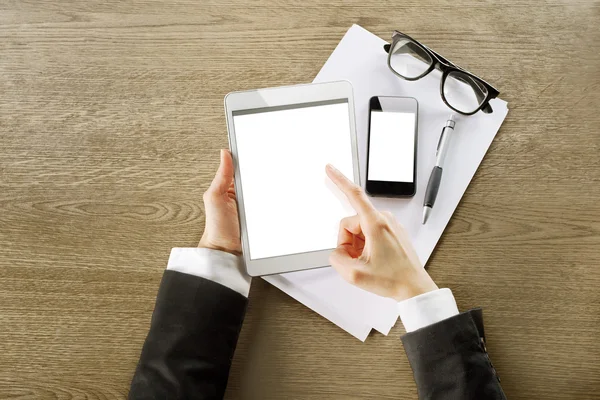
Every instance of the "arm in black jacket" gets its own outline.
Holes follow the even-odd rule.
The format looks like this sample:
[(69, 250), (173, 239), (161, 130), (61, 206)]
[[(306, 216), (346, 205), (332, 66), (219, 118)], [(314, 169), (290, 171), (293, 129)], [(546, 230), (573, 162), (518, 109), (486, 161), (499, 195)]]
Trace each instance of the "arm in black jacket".
[[(161, 283), (149, 332), (131, 386), (129, 399), (221, 399), (225, 391), (232, 358), (245, 312), (247, 301), (246, 297), (224, 286), (203, 278), (167, 270)], [(492, 399), (505, 400), (497, 375), (489, 359), (486, 348), (482, 314), (481, 309), (460, 314), (404, 335), (402, 339), (416, 381), (420, 400), (455, 399)]]
[(231, 362), (245, 313), (247, 302), (247, 298), (233, 290), (207, 279), (168, 270), (164, 273), (159, 290), (149, 332), (143, 347), (140, 359), (131, 384), (129, 399), (222, 399), (226, 388)]
[(460, 400), (507, 400), (500, 385), (498, 376), (489, 358), (485, 344), (485, 339), (482, 313), (481, 309), (475, 309), (455, 316), (406, 334), (401, 338), (414, 374), (420, 400), (429, 400), (455, 399)]

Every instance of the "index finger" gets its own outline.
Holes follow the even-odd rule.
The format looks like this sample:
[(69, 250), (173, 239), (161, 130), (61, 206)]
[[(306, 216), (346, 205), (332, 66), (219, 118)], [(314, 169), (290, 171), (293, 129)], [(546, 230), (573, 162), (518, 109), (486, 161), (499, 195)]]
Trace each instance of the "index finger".
[(328, 176), (339, 189), (345, 194), (351, 205), (359, 215), (371, 215), (377, 212), (366, 195), (362, 188), (347, 178), (338, 170), (329, 163), (326, 167), (326, 172)]

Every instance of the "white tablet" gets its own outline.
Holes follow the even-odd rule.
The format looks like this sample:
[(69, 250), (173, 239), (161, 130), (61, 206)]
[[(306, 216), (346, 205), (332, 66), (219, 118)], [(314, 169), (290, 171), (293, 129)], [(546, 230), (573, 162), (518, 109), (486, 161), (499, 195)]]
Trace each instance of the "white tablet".
[(344, 197), (326, 176), (325, 167), (329, 162), (354, 182), (359, 183), (359, 175), (352, 85), (346, 81), (292, 86), (230, 93), (224, 98), (230, 147), (235, 165), (235, 186), (239, 213), (244, 260), (248, 273), (253, 276), (272, 274), (327, 266), (329, 255), (336, 245), (340, 219), (354, 213)]

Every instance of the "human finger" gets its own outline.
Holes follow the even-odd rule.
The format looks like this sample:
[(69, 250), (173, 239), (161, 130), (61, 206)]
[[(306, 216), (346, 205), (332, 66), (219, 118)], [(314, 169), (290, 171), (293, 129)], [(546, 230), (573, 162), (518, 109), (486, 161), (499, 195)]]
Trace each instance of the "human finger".
[(372, 279), (366, 270), (365, 270), (363, 262), (356, 258), (354, 258), (347, 252), (347, 246), (340, 246), (334, 250), (330, 256), (330, 262), (332, 266), (344, 280), (358, 287), (363, 287)]
[(364, 238), (360, 224), (360, 218), (358, 215), (343, 218), (340, 222), (338, 236), (338, 246), (342, 244), (352, 244), (355, 236), (361, 236)]
[(229, 151), (222, 149), (220, 152), (220, 163), (219, 167), (211, 184), (207, 192), (214, 194), (224, 194), (228, 192), (233, 183), (234, 177), (234, 173), (233, 162), (232, 157)]
[(356, 258), (351, 255), (352, 251), (351, 245), (341, 245), (334, 249), (330, 255), (329, 260), (332, 267), (343, 277), (349, 273), (348, 270), (355, 269), (359, 267), (360, 261)]
[(329, 163), (326, 167), (326, 172), (328, 176), (339, 189), (344, 193), (351, 205), (358, 214), (363, 214), (366, 216), (372, 215), (377, 212), (361, 187), (348, 179), (338, 170)]

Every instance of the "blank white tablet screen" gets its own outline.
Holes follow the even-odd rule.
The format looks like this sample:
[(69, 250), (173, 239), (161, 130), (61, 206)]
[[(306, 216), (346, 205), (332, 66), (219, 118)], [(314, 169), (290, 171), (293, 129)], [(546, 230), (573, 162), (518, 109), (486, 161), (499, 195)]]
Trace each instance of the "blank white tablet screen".
[(326, 163), (330, 163), (352, 180), (353, 174), (352, 148), (348, 102), (344, 99), (313, 103), (233, 112), (233, 120), (249, 246), (250, 260), (315, 251), (335, 248), (340, 219), (354, 213), (345, 202), (332, 189), (325, 172)]

